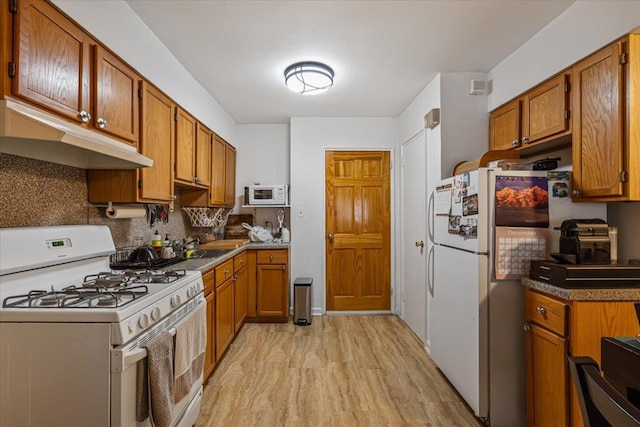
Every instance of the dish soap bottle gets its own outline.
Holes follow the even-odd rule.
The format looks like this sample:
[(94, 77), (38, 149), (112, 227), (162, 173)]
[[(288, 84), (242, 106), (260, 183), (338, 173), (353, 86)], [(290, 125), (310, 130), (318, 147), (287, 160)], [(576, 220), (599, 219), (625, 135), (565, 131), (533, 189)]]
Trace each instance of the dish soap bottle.
[(162, 246), (162, 240), (161, 236), (156, 229), (154, 236), (153, 234), (151, 242), (152, 243), (152, 247), (156, 248)]
[(288, 229), (287, 229), (285, 225), (281, 230), (281, 242), (284, 243), (289, 243), (290, 241), (290, 233)]
[(162, 246), (165, 247), (170, 246), (171, 244), (169, 237), (170, 234), (166, 234), (165, 237), (164, 241), (162, 242)]

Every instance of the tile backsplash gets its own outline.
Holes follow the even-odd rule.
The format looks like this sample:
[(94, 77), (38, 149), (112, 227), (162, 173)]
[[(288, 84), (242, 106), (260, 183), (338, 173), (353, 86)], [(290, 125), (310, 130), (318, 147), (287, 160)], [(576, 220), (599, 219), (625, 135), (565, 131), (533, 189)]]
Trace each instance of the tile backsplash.
[(192, 228), (186, 214), (180, 209), (179, 198), (176, 202), (174, 212), (170, 212), (167, 224), (157, 222), (152, 229), (145, 218), (119, 219), (108, 219), (105, 214), (105, 207), (91, 204), (87, 202), (87, 170), (0, 153), (0, 227), (19, 227), (88, 224), (105, 225), (109, 227), (117, 247), (132, 245), (134, 237), (142, 237), (145, 242), (149, 242), (156, 229), (164, 236), (167, 232), (172, 240), (212, 231), (204, 228)]

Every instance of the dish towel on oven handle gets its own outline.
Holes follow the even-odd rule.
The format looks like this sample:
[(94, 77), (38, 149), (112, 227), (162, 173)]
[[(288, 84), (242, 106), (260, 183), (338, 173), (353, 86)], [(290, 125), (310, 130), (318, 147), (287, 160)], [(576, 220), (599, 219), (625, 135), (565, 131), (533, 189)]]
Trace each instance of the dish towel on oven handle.
[(176, 331), (174, 356), (175, 360), (174, 373), (174, 391), (173, 400), (176, 404), (187, 395), (195, 382), (199, 379), (203, 372), (207, 340), (206, 321), (206, 304), (201, 303), (199, 307), (190, 315), (178, 322), (175, 327)]
[(146, 343), (147, 357), (139, 361), (137, 366), (136, 421), (141, 422), (148, 418), (150, 405), (153, 425), (157, 427), (170, 427), (172, 421), (174, 385), (173, 370), (173, 337), (168, 331), (164, 331)]

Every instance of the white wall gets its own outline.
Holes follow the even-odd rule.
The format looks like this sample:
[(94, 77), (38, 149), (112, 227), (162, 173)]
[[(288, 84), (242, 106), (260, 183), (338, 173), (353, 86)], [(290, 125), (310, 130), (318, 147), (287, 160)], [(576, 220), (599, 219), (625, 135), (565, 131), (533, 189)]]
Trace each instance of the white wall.
[[(325, 281), (324, 261), (325, 255), (325, 214), (324, 149), (393, 149), (392, 158), (399, 154), (397, 119), (377, 118), (311, 118), (293, 117), (291, 121), (291, 221), (292, 225), (291, 242), (291, 273), (292, 281), (297, 277), (313, 277), (313, 303), (314, 313), (324, 312), (326, 306), (324, 285)], [(393, 187), (399, 180), (400, 168), (394, 167), (392, 174), (392, 204), (396, 206)], [(397, 234), (396, 211), (392, 210), (392, 241)], [(303, 218), (297, 216), (299, 207), (303, 210)], [(392, 264), (392, 279), (395, 283), (395, 271)], [(395, 248), (392, 243), (392, 254)]]
[(154, 84), (195, 117), (231, 144), (235, 146), (235, 122), (216, 101), (191, 75), (168, 50), (135, 13), (123, 0), (95, 0), (91, 1), (53, 0), (56, 5), (146, 78)]
[(489, 97), (489, 110), (492, 110), (509, 100), (616, 39), (640, 25), (640, 1), (615, 1), (589, 1), (579, 0), (489, 72), (489, 77), (492, 81), (492, 92)]

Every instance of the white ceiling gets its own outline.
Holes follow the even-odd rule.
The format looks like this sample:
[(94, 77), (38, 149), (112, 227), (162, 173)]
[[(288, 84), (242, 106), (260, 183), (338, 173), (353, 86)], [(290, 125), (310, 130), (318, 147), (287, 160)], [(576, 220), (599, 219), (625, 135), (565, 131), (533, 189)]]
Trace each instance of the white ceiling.
[[(369, 1), (250, 1), (126, 0), (130, 6), (195, 78), (238, 123), (287, 123), (292, 116), (371, 117), (397, 117), (438, 72), (488, 72), (572, 4), (573, 0), (519, 0)], [(302, 96), (289, 91), (284, 85), (283, 72), (289, 64), (305, 60), (325, 62), (335, 70), (334, 87), (324, 94), (313, 96)]]

